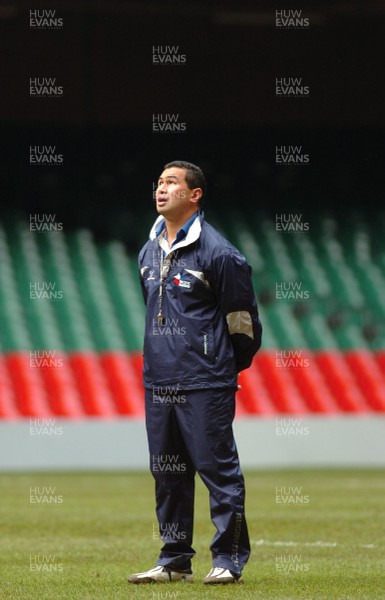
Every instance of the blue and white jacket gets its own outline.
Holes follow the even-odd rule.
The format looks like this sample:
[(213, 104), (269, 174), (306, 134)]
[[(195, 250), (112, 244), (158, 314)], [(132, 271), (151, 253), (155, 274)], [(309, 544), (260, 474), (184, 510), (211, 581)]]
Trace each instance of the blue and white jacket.
[[(251, 278), (251, 268), (239, 251), (205, 221), (202, 210), (180, 229), (171, 249), (162, 235), (165, 227), (164, 217), (159, 216), (151, 230), (149, 240), (142, 249), (139, 255), (140, 278), (145, 302), (147, 307), (144, 346), (144, 386), (150, 388), (157, 386), (177, 386), (180, 390), (237, 387), (237, 373), (249, 367), (255, 354), (261, 345), (261, 326)], [(163, 324), (159, 326), (157, 317), (159, 310), (160, 272), (162, 265), (164, 277), (162, 301)]]

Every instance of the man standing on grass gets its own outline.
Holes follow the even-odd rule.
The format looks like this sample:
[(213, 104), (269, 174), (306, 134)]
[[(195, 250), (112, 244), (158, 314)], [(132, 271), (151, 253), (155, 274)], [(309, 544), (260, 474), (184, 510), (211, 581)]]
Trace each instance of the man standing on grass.
[(144, 373), (146, 420), (152, 474), (156, 483), (156, 507), (160, 538), (164, 543), (155, 569), (129, 576), (130, 583), (192, 581), (191, 560), (195, 552), (192, 547), (194, 504), (194, 478), (197, 471), (209, 490), (211, 518), (217, 530), (211, 545), (212, 568), (203, 581), (208, 584), (239, 582), (242, 570), (251, 554), (244, 507), (245, 489), (232, 429), (238, 373), (249, 366), (261, 343), (261, 327), (251, 279), (251, 270), (244, 257), (205, 220), (201, 209), (205, 188), (205, 179), (200, 168), (188, 162), (175, 161), (165, 165), (156, 189), (156, 207), (159, 215), (139, 256), (140, 277), (147, 310), (144, 349)]

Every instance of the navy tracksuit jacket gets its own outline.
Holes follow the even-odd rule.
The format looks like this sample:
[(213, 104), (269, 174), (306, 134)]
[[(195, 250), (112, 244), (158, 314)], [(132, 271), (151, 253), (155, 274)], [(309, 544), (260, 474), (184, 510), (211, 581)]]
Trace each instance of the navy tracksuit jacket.
[[(209, 490), (211, 517), (217, 531), (211, 545), (213, 566), (227, 568), (239, 576), (248, 558), (250, 550), (244, 507), (245, 489), (232, 430), (238, 372), (248, 367), (261, 342), (261, 326), (251, 280), (251, 270), (244, 257), (212, 227), (205, 222), (202, 211), (180, 230), (170, 250), (163, 237), (165, 221), (161, 216), (157, 219), (139, 256), (140, 277), (147, 310), (144, 346), (144, 383), (146, 390), (146, 423), (150, 454), (151, 470), (156, 482), (156, 506), (160, 538), (164, 543), (158, 563), (179, 570), (191, 567), (194, 499), (194, 476), (197, 470)], [(160, 276), (163, 272), (163, 292), (160, 300)], [(158, 322), (160, 306), (163, 318)]]

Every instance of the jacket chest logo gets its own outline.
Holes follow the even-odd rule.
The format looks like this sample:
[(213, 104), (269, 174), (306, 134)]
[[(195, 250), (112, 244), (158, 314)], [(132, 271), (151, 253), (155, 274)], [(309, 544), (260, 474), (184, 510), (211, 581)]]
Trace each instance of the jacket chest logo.
[(189, 289), (191, 286), (191, 282), (183, 279), (182, 275), (179, 272), (178, 274), (174, 276), (173, 281), (176, 285), (180, 287)]

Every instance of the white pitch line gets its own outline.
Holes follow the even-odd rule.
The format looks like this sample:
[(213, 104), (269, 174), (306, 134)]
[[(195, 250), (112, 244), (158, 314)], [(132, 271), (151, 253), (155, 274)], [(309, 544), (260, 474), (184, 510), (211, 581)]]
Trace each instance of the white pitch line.
[[(295, 546), (318, 547), (343, 547), (343, 544), (337, 544), (337, 542), (325, 542), (321, 541), (311, 542), (282, 541), (270, 541), (261, 539), (251, 542), (258, 546), (266, 545), (271, 546), (286, 546), (291, 547)], [(365, 548), (373, 548), (376, 546), (373, 544), (364, 544), (362, 545), (358, 545), (358, 547)]]

